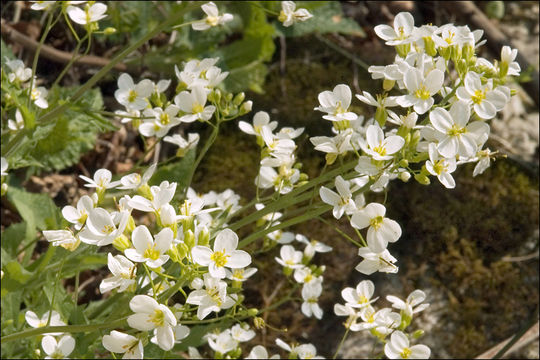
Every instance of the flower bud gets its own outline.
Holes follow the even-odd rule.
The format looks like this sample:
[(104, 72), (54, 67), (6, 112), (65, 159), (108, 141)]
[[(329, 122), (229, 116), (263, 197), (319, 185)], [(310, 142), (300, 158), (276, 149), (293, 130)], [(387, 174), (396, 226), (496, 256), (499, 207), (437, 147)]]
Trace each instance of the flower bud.
[(462, 57), (462, 50), (460, 46), (458, 45), (453, 45), (451, 48), (451, 59), (455, 62), (459, 61)]
[(384, 79), (383, 82), (383, 89), (388, 92), (393, 88), (395, 84), (395, 80)]
[(333, 153), (327, 153), (325, 157), (327, 165), (332, 165), (335, 161), (337, 158), (337, 154)]
[(252, 317), (257, 315), (259, 312), (260, 311), (256, 308), (252, 308), (248, 309), (248, 315)]
[(184, 232), (184, 241), (190, 250), (191, 249), (196, 245), (196, 240), (192, 230), (188, 230)]
[(132, 247), (131, 241), (123, 234), (114, 239), (112, 243), (113, 246), (118, 250), (123, 252), (123, 251)]
[(299, 180), (300, 181), (306, 181), (310, 178), (309, 177), (308, 175), (304, 173), (300, 173)]
[(148, 184), (144, 184), (138, 188), (137, 191), (138, 194), (150, 200), (153, 200), (153, 196), (150, 190), (150, 188)]
[(438, 50), (439, 53), (445, 60), (449, 60), (452, 52), (451, 51), (451, 47), (447, 46), (449, 47), (439, 47)]
[(189, 252), (189, 249), (185, 243), (180, 243), (175, 247), (177, 248), (177, 252), (178, 260), (180, 261), (186, 257)]
[(199, 233), (197, 241), (197, 244), (200, 245), (204, 246), (208, 246), (210, 238), (210, 234), (208, 228), (205, 226), (203, 226)]
[(108, 28), (104, 29), (103, 33), (106, 35), (110, 35), (116, 33), (117, 30), (113, 27), (106, 27)]
[(243, 103), (242, 104), (239, 110), (239, 114), (240, 116), (244, 115), (248, 113), (252, 110), (252, 101), (247, 101)]
[(385, 124), (387, 119), (387, 113), (384, 107), (377, 107), (377, 109), (375, 115), (375, 119), (382, 128)]
[(460, 76), (464, 76), (467, 73), (468, 67), (467, 61), (464, 59), (460, 59), (456, 64), (456, 69), (458, 73)]
[(233, 100), (233, 104), (236, 106), (240, 106), (244, 100), (245, 98), (245, 94), (244, 92), (240, 92), (235, 96)]
[(198, 290), (202, 289), (204, 285), (204, 283), (203, 279), (196, 277), (198, 278), (193, 279), (193, 280), (190, 285), (193, 289)]
[(430, 180), (429, 177), (423, 174), (416, 174), (414, 177), (417, 182), (423, 185), (428, 185), (430, 184)]
[(437, 52), (434, 41), (433, 40), (431, 37), (423, 37), (424, 43), (424, 48), (426, 52), (429, 56), (433, 57), (437, 55)]
[(221, 93), (220, 89), (215, 88), (212, 92), (209, 93), (208, 98), (209, 101), (215, 103), (219, 103), (219, 102), (221, 99)]
[(174, 247), (170, 247), (167, 252), (167, 255), (169, 255), (170, 259), (174, 262), (180, 263), (181, 260), (179, 252), (177, 248), (177, 247), (172, 246)]
[(226, 93), (225, 98), (225, 99), (227, 102), (231, 102), (233, 98), (233, 94), (231, 93)]
[(401, 167), (405, 168), (408, 167), (409, 163), (407, 159), (404, 159), (400, 160), (398, 165)]
[(410, 180), (411, 174), (407, 171), (402, 171), (404, 172), (400, 172), (399, 175), (400, 180), (402, 180), (404, 182), (408, 182), (409, 178)]
[(475, 53), (473, 45), (467, 44), (463, 46), (462, 51), (463, 58), (468, 62), (469, 62), (474, 55)]
[(293, 270), (292, 268), (288, 267), (284, 267), (283, 270), (284, 275), (286, 276), (290, 276), (292, 274)]
[(135, 222), (132, 216), (130, 215), (129, 214), (128, 221), (126, 226), (126, 230), (128, 234), (131, 234), (135, 228), (136, 226)]
[(259, 317), (255, 317), (253, 320), (254, 325), (256, 329), (261, 329), (265, 327), (266, 325), (264, 319)]
[(424, 330), (420, 330), (422, 329), (415, 331), (412, 335), (412, 336), (414, 339), (418, 339), (424, 335)]

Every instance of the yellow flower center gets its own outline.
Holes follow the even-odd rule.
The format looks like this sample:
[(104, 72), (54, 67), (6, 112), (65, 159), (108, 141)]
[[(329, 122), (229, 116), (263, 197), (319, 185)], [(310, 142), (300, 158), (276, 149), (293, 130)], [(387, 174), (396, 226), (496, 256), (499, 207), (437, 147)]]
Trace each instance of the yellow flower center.
[(166, 125), (170, 123), (170, 118), (168, 114), (166, 113), (162, 113), (160, 116), (160, 120), (161, 124)]
[(451, 129), (448, 130), (447, 135), (452, 136), (457, 136), (459, 135), (467, 132), (467, 129), (465, 128), (460, 128), (455, 124), (454, 124)]
[(480, 104), (486, 97), (486, 95), (484, 91), (480, 90), (476, 90), (471, 98), (474, 104)]
[(163, 326), (165, 321), (164, 316), (165, 318), (165, 316), (162, 310), (158, 309), (155, 309), (154, 313), (151, 317), (149, 321), (153, 322), (156, 326), (157, 327)]
[(231, 255), (226, 255), (224, 251), (215, 251), (211, 256), (211, 260), (215, 262), (217, 268), (218, 267), (222, 267), (226, 265), (228, 261), (227, 258)]
[(346, 112), (346, 109), (343, 108), (342, 105), (341, 101), (338, 101), (334, 114), (335, 115), (342, 114)]
[(309, 274), (305, 276), (304, 281), (305, 283), (309, 283), (313, 278), (314, 277), (310, 274)]
[(156, 260), (160, 257), (160, 253), (159, 251), (155, 249), (155, 245), (151, 246), (149, 244), (149, 246), (145, 251), (143, 255), (144, 255), (144, 257), (152, 260)]
[(233, 277), (237, 279), (243, 279), (244, 277), (244, 269), (235, 269), (233, 273)]
[(278, 20), (281, 22), (283, 22), (287, 20), (287, 16), (283, 10), (281, 10), (279, 15)]
[(445, 38), (445, 40), (449, 45), (453, 43), (453, 39), (455, 35), (455, 33), (451, 32), (447, 35), (449, 36)]
[(220, 305), (221, 307), (222, 303), (221, 299), (219, 295), (219, 291), (217, 287), (214, 287), (206, 289), (206, 291), (209, 297), (213, 299), (212, 300), (216, 302), (219, 307)]
[(112, 233), (114, 231), (114, 227), (110, 225), (105, 225), (102, 230), (103, 233), (108, 234)]
[(404, 359), (405, 359), (409, 358), (412, 353), (412, 352), (409, 348), (405, 347), (407, 348), (404, 348), (402, 352), (401, 351), (400, 356)]
[(195, 114), (203, 112), (204, 109), (203, 105), (202, 105), (198, 103), (194, 103), (192, 107), (192, 113)]
[(366, 297), (362, 295), (362, 296), (359, 297), (358, 304), (365, 304), (369, 302), (369, 301)]
[(208, 16), (206, 19), (206, 23), (211, 26), (217, 26), (219, 23), (219, 17), (213, 16)]
[(433, 164), (433, 168), (437, 175), (439, 175), (443, 172), (446, 172), (447, 168), (447, 166), (444, 161), (445, 160), (438, 160)]
[(382, 224), (384, 219), (382, 216), (378, 216), (376, 217), (371, 219), (370, 222), (370, 226), (372, 227), (376, 230), (378, 230)]
[(135, 90), (130, 90), (128, 96), (128, 102), (130, 102), (130, 103), (135, 101), (137, 97), (137, 94)]
[(385, 147), (381, 145), (377, 146), (378, 147), (373, 148), (373, 152), (374, 151), (379, 154), (379, 155), (384, 156), (386, 155), (387, 151)]
[(424, 100), (426, 100), (430, 98), (431, 97), (430, 93), (425, 86), (426, 85), (422, 85), (418, 90), (414, 92), (414, 95), (418, 98)]
[(32, 89), (31, 93), (31, 97), (34, 101), (38, 99), (39, 98), (41, 93), (40, 92), (40, 91), (36, 89)]

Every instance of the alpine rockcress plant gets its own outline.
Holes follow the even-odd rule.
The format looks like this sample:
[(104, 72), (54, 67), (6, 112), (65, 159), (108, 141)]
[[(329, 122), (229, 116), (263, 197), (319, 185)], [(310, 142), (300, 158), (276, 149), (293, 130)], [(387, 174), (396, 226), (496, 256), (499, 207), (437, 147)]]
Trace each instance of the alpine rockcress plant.
[[(393, 178), (407, 182), (411, 177), (426, 186), (434, 176), (448, 189), (456, 187), (452, 174), (462, 163), (477, 162), (473, 176), (483, 173), (496, 153), (484, 147), (490, 132), (489, 121), (510, 101), (511, 91), (505, 84), (509, 76), (518, 76), (517, 51), (504, 46), (500, 61), (492, 63), (475, 55), (483, 32), (452, 24), (415, 26), (412, 15), (405, 12), (396, 15), (393, 26), (378, 25), (374, 32), (398, 53), (392, 65), (368, 67), (373, 79), (382, 79), (383, 90), (378, 94), (353, 94), (345, 83), (319, 94), (317, 111), (332, 124), (333, 135), (310, 138), (316, 150), (325, 153), (326, 165), (319, 177), (309, 180), (296, 159), (296, 140), (305, 129), (282, 128), (264, 111), (254, 114), (252, 123), (239, 121), (239, 130), (254, 136), (261, 149), (260, 170), (254, 180), (258, 196), (242, 208), (239, 196), (230, 190), (200, 194), (190, 187), (194, 171), (217, 136), (222, 122), (231, 121), (251, 111), (252, 101), (244, 101), (244, 94), (230, 94), (219, 87), (228, 74), (217, 67), (217, 57), (190, 61), (175, 69), (178, 84), (171, 100), (165, 94), (172, 81), (135, 80), (127, 73), (119, 76), (115, 99), (126, 109), (115, 112), (123, 124), (129, 123), (143, 136), (175, 144), (180, 159), (197, 148), (198, 155), (187, 176), (186, 188), (169, 179), (154, 187), (148, 184), (160, 163), (151, 164), (143, 174), (131, 173), (114, 182), (111, 172), (102, 168), (91, 177), (80, 176), (95, 193), (81, 197), (77, 204), (63, 207), (62, 214), (72, 227), (42, 232), (51, 245), (75, 251), (82, 242), (98, 248), (113, 244), (107, 255), (110, 276), (101, 281), (100, 293), (122, 293), (130, 299), (126, 317), (111, 315), (111, 327), (89, 324), (84, 331), (106, 330), (99, 338), (104, 348), (125, 358), (142, 358), (150, 342), (163, 350), (163, 356), (178, 355), (173, 347), (188, 337), (193, 326), (234, 320), (235, 325), (218, 327), (203, 336), (209, 346), (189, 347), (190, 359), (203, 355), (218, 358), (269, 358), (268, 350), (262, 346), (245, 346), (257, 334), (246, 322), (251, 319), (256, 330), (267, 326), (260, 315), (300, 295), (303, 315), (320, 319), (325, 315), (317, 302), (323, 291), (324, 266), (313, 263), (316, 253), (333, 251), (330, 246), (284, 228), (317, 217), (330, 210), (336, 219), (347, 218), (357, 237), (343, 236), (357, 247), (360, 260), (355, 269), (367, 276), (375, 272), (398, 273), (397, 260), (387, 248), (401, 238), (401, 225), (386, 216), (385, 204), (365, 201), (366, 192), (382, 192)], [(424, 331), (407, 331), (415, 314), (427, 308), (425, 292), (416, 289), (404, 301), (395, 296), (387, 296), (393, 307), (377, 309), (374, 283), (364, 279), (354, 288), (344, 288), (341, 294), (345, 304), (334, 304), (335, 315), (346, 317), (344, 341), (349, 331), (369, 330), (388, 358), (426, 358), (431, 355), (428, 346), (414, 343)], [(291, 282), (288, 294), (266, 309), (246, 308), (242, 284), (257, 272), (252, 255), (241, 248), (258, 239), (263, 239), (262, 253), (280, 245), (279, 256), (274, 258)], [(43, 351), (52, 358), (68, 357), (76, 346), (69, 327), (55, 310), (39, 315), (28, 309), (25, 318), (30, 327), (61, 326), (68, 330), (48, 333), (41, 340)], [(20, 60), (8, 61), (8, 81), (23, 91), (38, 108), (47, 108), (47, 89), (35, 86), (31, 71)], [(91, 33), (99, 28), (98, 21), (106, 16), (107, 5), (73, 1), (65, 10), (70, 19)], [(221, 12), (211, 1), (201, 7), (207, 17), (190, 23), (194, 31), (203, 31), (232, 20), (233, 15)], [(283, 1), (279, 19), (285, 27), (313, 17), (306, 9), (297, 9), (292, 1)], [(291, 358), (320, 358), (313, 344), (288, 344), (279, 339), (275, 342)], [(198, 121), (213, 129), (202, 149), (198, 150), (199, 133), (173, 134), (177, 126)], [(350, 109), (353, 98), (374, 107), (375, 118), (365, 119)], [(26, 125), (19, 108), (8, 128), (16, 132)], [(237, 229), (255, 224), (255, 229), (246, 239), (239, 239)], [(4, 181), (10, 160), (2, 157), (2, 193), (8, 190)], [(150, 223), (138, 224), (132, 210), (147, 213)], [(284, 213), (285, 208), (304, 203), (303, 212)], [(33, 10), (46, 10), (49, 2), (34, 2)], [(311, 203), (317, 188), (322, 202)], [(106, 199), (113, 198), (115, 207), (106, 206)]]

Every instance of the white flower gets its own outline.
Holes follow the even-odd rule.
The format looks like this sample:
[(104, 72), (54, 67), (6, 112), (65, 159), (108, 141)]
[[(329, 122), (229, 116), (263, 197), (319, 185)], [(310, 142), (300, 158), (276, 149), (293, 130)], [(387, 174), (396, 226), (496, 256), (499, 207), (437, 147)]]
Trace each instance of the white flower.
[(209, 346), (216, 352), (223, 354), (227, 354), (226, 353), (233, 350), (238, 346), (238, 342), (231, 336), (231, 331), (227, 329), (217, 335), (213, 334), (209, 334), (207, 338)]
[[(501, 61), (500, 65), (501, 70), (506, 69), (506, 75), (515, 76), (519, 76), (521, 71), (520, 66), (518, 62), (514, 61), (516, 59), (518, 51), (517, 49), (512, 49), (508, 46), (503, 46), (501, 50)], [(504, 71), (500, 71), (503, 73), (504, 75)]]
[(313, 16), (307, 9), (301, 8), (295, 11), (297, 5), (292, 1), (282, 1), (281, 3), (282, 7), (278, 19), (281, 23), (282, 22), (284, 27), (288, 27), (292, 25), (297, 21), (305, 21), (309, 19)]
[(322, 117), (328, 120), (335, 121), (350, 120), (348, 121), (356, 120), (358, 116), (354, 113), (348, 111), (351, 101), (352, 94), (349, 86), (343, 84), (339, 84), (331, 91), (323, 91), (317, 96), (320, 103), (319, 107), (313, 108), (316, 110), (328, 113)]
[(275, 260), (281, 265), (287, 268), (294, 269), (304, 267), (301, 263), (303, 255), (301, 251), (295, 251), (294, 247), (290, 245), (283, 245), (280, 250), (280, 258), (276, 257), (275, 256)]
[(30, 92), (30, 97), (34, 104), (40, 108), (44, 109), (48, 108), (48, 103), (46, 99), (47, 93), (48, 95), (48, 90), (44, 87), (34, 87)]
[(430, 357), (431, 351), (427, 346), (423, 345), (418, 345), (410, 346), (409, 340), (403, 332), (395, 330), (392, 334), (389, 341), (385, 344), (384, 351), (385, 355), (390, 359), (426, 359)]
[(455, 181), (451, 174), (457, 167), (455, 158), (445, 158), (440, 156), (437, 150), (437, 145), (430, 142), (428, 151), (429, 153), (429, 160), (426, 161), (425, 165), (428, 172), (433, 175), (437, 176), (438, 180), (447, 188), (455, 188)]
[[(396, 99), (398, 98), (395, 96), (388, 96), (382, 97), (378, 96), (376, 100), (368, 91), (363, 91), (362, 95), (356, 94), (356, 98), (365, 103), (369, 105), (374, 106), (378, 108), (383, 108), (396, 106), (397, 104)], [(402, 78), (402, 74), (401, 76), (400, 78)]]
[[(40, 319), (37, 314), (30, 310), (25, 312), (25, 320), (30, 326), (34, 328), (45, 327), (50, 316), (49, 326), (67, 326), (61, 319), (59, 313), (53, 310), (52, 312), (47, 311)], [(63, 333), (48, 333), (44, 335), (50, 335), (57, 336)]]
[(135, 195), (132, 199), (128, 201), (129, 206), (133, 208), (141, 211), (150, 212), (155, 212), (159, 213), (160, 208), (170, 202), (174, 196), (177, 184), (176, 182), (169, 183), (168, 181), (164, 181), (158, 186), (150, 186), (150, 192), (152, 196), (152, 201), (139, 195)]
[(383, 204), (375, 203), (370, 203), (363, 209), (354, 214), (351, 219), (351, 226), (361, 229), (368, 227), (367, 238), (367, 242), (370, 249), (374, 252), (380, 253), (386, 249), (388, 242), (394, 242), (398, 240), (402, 233), (399, 224), (395, 221), (384, 217), (386, 210)]
[(280, 358), (278, 354), (273, 355), (269, 356), (268, 352), (265, 347), (261, 345), (256, 345), (258, 346), (253, 347), (251, 351), (245, 359), (278, 359)]
[[(280, 244), (288, 244), (292, 242), (295, 238), (295, 234), (291, 232), (284, 232), (281, 230), (276, 230), (266, 235), (268, 238)], [(277, 225), (277, 222), (273, 223)]]
[(196, 147), (199, 141), (200, 137), (198, 133), (188, 133), (188, 140), (184, 139), (181, 135), (177, 134), (170, 136), (165, 136), (163, 140), (166, 142), (176, 145), (178, 147), (176, 155), (180, 157), (184, 156), (190, 150)]
[(33, 3), (30, 8), (33, 10), (39, 11), (44, 10), (48, 10), (51, 6), (57, 2), (58, 1), (30, 1)]
[(221, 25), (232, 20), (234, 15), (227, 13), (220, 15), (217, 6), (213, 2), (209, 2), (209, 3), (202, 5), (201, 8), (206, 14), (207, 16), (204, 20), (197, 21), (192, 24), (192, 28), (195, 30), (200, 31), (206, 30), (212, 27), (216, 26)]
[(451, 106), (450, 111), (440, 108), (436, 108), (430, 112), (429, 117), (432, 125), (438, 132), (434, 135), (441, 138), (437, 148), (441, 155), (447, 158), (452, 158), (459, 154), (460, 157), (469, 157), (475, 154), (477, 150), (477, 139), (486, 136), (489, 132), (490, 128), (485, 122), (475, 121), (467, 125), (470, 117), (470, 106), (464, 101), (457, 101)]
[(116, 110), (114, 113), (120, 117), (120, 122), (123, 124), (127, 123), (132, 122), (133, 118), (139, 118), (141, 115), (140, 110), (126, 109), (126, 111), (120, 110)]
[(320, 136), (316, 137), (311, 137), (310, 140), (315, 147), (315, 150), (321, 151), (327, 153), (326, 158), (328, 164), (332, 164), (334, 162), (338, 155), (344, 154), (348, 152), (353, 150), (351, 143), (351, 139), (353, 135), (352, 129), (348, 129), (341, 132), (333, 137)]
[(420, 312), (427, 308), (430, 304), (420, 304), (426, 299), (426, 294), (421, 290), (417, 289), (410, 293), (407, 298), (405, 302), (397, 297), (390, 295), (385, 298), (392, 303), (392, 307), (399, 309), (409, 318), (412, 318), (413, 314)]
[(336, 219), (340, 219), (344, 213), (349, 214), (355, 211), (356, 207), (354, 202), (352, 198), (352, 194), (350, 188), (350, 183), (344, 180), (341, 176), (337, 176), (335, 180), (335, 186), (338, 192), (337, 193), (323, 186), (321, 186), (319, 193), (321, 198), (323, 202), (333, 206), (333, 215)]
[(118, 288), (118, 292), (123, 292), (131, 286), (136, 284), (135, 280), (136, 274), (136, 266), (123, 255), (118, 255), (114, 256), (110, 253), (108, 253), (108, 267), (113, 276), (102, 280), (99, 287), (101, 294), (110, 291), (115, 288)]
[(388, 109), (388, 116), (389, 114), (388, 121), (391, 123), (393, 123), (399, 126), (402, 126), (408, 129), (414, 129), (418, 128), (416, 124), (418, 118), (418, 114), (414, 112), (412, 112), (406, 115), (398, 115), (392, 111)]
[(198, 305), (197, 316), (199, 320), (202, 320), (212, 312), (218, 312), (222, 309), (227, 309), (231, 307), (235, 304), (235, 300), (230, 296), (227, 295), (227, 283), (211, 276), (208, 272), (203, 275), (205, 289), (197, 288), (189, 294), (186, 303), (196, 305)]
[(393, 155), (401, 149), (405, 143), (405, 140), (400, 136), (392, 135), (385, 138), (382, 130), (379, 125), (369, 125), (366, 131), (366, 140), (361, 139), (360, 144), (363, 151), (375, 160), (389, 160), (393, 158)]
[(377, 271), (390, 273), (394, 273), (398, 272), (398, 267), (393, 264), (398, 260), (393, 257), (387, 249), (380, 253), (373, 252), (369, 247), (363, 247), (358, 249), (358, 255), (364, 258), (354, 269), (364, 274), (369, 275)]
[(425, 77), (421, 70), (415, 68), (411, 68), (404, 74), (404, 84), (410, 94), (397, 97), (396, 101), (400, 106), (405, 107), (413, 106), (415, 112), (421, 115), (425, 113), (433, 106), (434, 102), (433, 96), (441, 90), (444, 80), (444, 73), (438, 69), (431, 70)]
[(253, 275), (259, 270), (255, 268), (245, 268), (243, 269), (235, 269), (233, 270), (225, 269), (226, 274), (226, 278), (234, 281), (238, 281), (243, 282)]
[(141, 340), (131, 335), (125, 334), (121, 332), (113, 330), (109, 335), (104, 335), (102, 339), (102, 343), (105, 349), (111, 352), (118, 353), (123, 353), (123, 359), (142, 359), (144, 355), (144, 348)]
[(240, 325), (242, 324), (235, 324), (230, 330), (231, 335), (233, 339), (239, 342), (245, 342), (249, 341), (255, 337), (255, 332), (248, 327), (250, 326), (246, 324)]
[(371, 298), (373, 295), (375, 287), (372, 281), (368, 280), (363, 280), (358, 284), (356, 288), (348, 287), (342, 290), (341, 294), (347, 305), (354, 308), (361, 308), (365, 307), (369, 305), (378, 299), (378, 297), (372, 300)]
[(169, 256), (165, 254), (169, 249), (172, 243), (174, 237), (173, 232), (170, 228), (164, 228), (153, 238), (151, 233), (145, 225), (139, 225), (133, 230), (132, 237), (132, 242), (135, 249), (125, 249), (125, 255), (131, 260), (137, 262), (144, 262), (151, 268), (158, 268), (168, 261)]
[(414, 18), (410, 13), (406, 12), (400, 12), (395, 16), (394, 21), (393, 27), (384, 24), (378, 25), (374, 28), (376, 34), (382, 39), (386, 41), (386, 45), (392, 46), (406, 44), (411, 42), (415, 39), (412, 36), (414, 29)]
[(119, 103), (125, 106), (129, 110), (142, 110), (146, 108), (148, 104), (146, 98), (152, 94), (153, 90), (153, 83), (147, 79), (142, 80), (136, 85), (135, 85), (131, 76), (126, 73), (122, 73), (118, 79), (118, 88), (115, 92), (114, 96)]
[(19, 109), (17, 109), (15, 115), (15, 120), (9, 119), (8, 120), (8, 128), (13, 131), (23, 130), (24, 126), (24, 120), (21, 113)]
[(43, 349), (48, 356), (45, 357), (45, 359), (56, 359), (67, 358), (73, 351), (75, 347), (75, 339), (69, 335), (65, 335), (57, 342), (53, 336), (47, 335), (43, 337), (41, 344)]
[[(13, 82), (16, 80), (19, 82), (25, 82), (32, 77), (32, 68), (26, 68), (24, 63), (22, 60), (16, 59), (12, 60), (6, 61), (6, 65), (10, 68), (12, 72), (8, 74), (8, 78), (9, 82)], [(53, 1), (50, 2), (53, 3)], [(33, 6), (36, 4), (32, 5)]]
[(179, 118), (181, 122), (190, 123), (196, 120), (207, 121), (211, 118), (216, 109), (215, 106), (211, 105), (206, 106), (207, 97), (207, 93), (202, 86), (194, 86), (191, 92), (183, 91), (177, 95), (174, 99), (175, 104), (186, 114)]
[(171, 350), (174, 345), (175, 339), (173, 329), (177, 324), (176, 318), (170, 309), (165, 304), (160, 304), (155, 300), (149, 296), (145, 295), (136, 295), (131, 300), (129, 305), (131, 309), (135, 314), (129, 316), (127, 320), (130, 327), (143, 331), (147, 331), (157, 329), (156, 337), (158, 346), (165, 351)]
[(475, 159), (479, 161), (478, 162), (473, 171), (473, 177), (474, 177), (481, 174), (490, 166), (490, 162), (491, 158), (494, 153), (489, 149), (478, 151)]
[(361, 330), (358, 328), (357, 319), (360, 317), (360, 313), (354, 308), (347, 304), (344, 305), (340, 304), (334, 304), (334, 313), (339, 316), (347, 316), (347, 320), (343, 324), (346, 328), (352, 331), (356, 331)]
[(271, 121), (268, 113), (264, 111), (260, 111), (254, 114), (253, 121), (253, 125), (250, 124), (244, 121), (239, 121), (238, 125), (241, 131), (250, 135), (261, 136), (261, 131), (263, 126), (267, 126), (271, 131), (275, 130), (278, 124), (277, 121)]
[(242, 250), (236, 250), (238, 243), (238, 236), (231, 229), (224, 229), (217, 234), (214, 244), (214, 251), (207, 247), (198, 245), (193, 248), (191, 253), (194, 262), (203, 266), (208, 266), (209, 272), (213, 277), (221, 279), (226, 277), (225, 267), (235, 269), (247, 267), (251, 262), (251, 256), (246, 252)]
[(317, 351), (314, 345), (312, 344), (303, 344), (295, 348), (298, 355), (299, 359), (324, 359), (324, 357), (320, 356), (317, 355)]
[(294, 278), (298, 283), (305, 284), (310, 284), (323, 281), (322, 276), (315, 276), (310, 268), (306, 266), (305, 266), (301, 268), (296, 268), (294, 272)]
[(85, 227), (78, 235), (82, 242), (99, 246), (105, 246), (111, 244), (115, 238), (123, 234), (130, 216), (129, 212), (124, 210), (113, 214), (102, 208), (94, 208), (89, 211)]
[(86, 5), (84, 10), (74, 6), (68, 6), (66, 11), (73, 22), (83, 25), (87, 25), (94, 22), (98, 21), (106, 17), (107, 5), (100, 3), (96, 3), (91, 5)]
[(44, 230), (43, 234), (47, 241), (51, 242), (53, 246), (60, 246), (68, 250), (73, 251), (78, 247), (80, 243), (80, 239), (74, 236), (72, 232), (68, 230)]
[(164, 109), (158, 107), (151, 109), (145, 109), (142, 114), (146, 117), (153, 117), (153, 119), (145, 119), (143, 123), (139, 127), (139, 132), (146, 137), (153, 136), (162, 137), (166, 135), (171, 128), (181, 123), (180, 118), (176, 117), (179, 111), (179, 107), (173, 104)]
[(310, 259), (314, 256), (316, 252), (324, 253), (332, 250), (332, 247), (325, 244), (314, 239), (310, 240), (305, 236), (301, 234), (297, 234), (295, 238), (298, 241), (305, 244), (307, 246), (304, 250), (304, 256), (309, 259)]
[(84, 185), (87, 187), (96, 187), (98, 191), (103, 191), (106, 189), (114, 188), (122, 183), (119, 181), (111, 181), (112, 177), (112, 173), (106, 169), (100, 169), (95, 172), (93, 179), (91, 179), (83, 175), (78, 176), (89, 183)]
[(304, 301), (301, 306), (301, 310), (303, 314), (307, 317), (315, 316), (318, 319), (322, 319), (323, 311), (318, 304), (318, 299), (322, 292), (322, 283), (319, 281), (315, 282), (307, 283), (303, 285), (301, 294)]
[(122, 186), (118, 187), (118, 189), (137, 189), (142, 186), (146, 185), (154, 173), (157, 167), (157, 163), (152, 163), (144, 173), (142, 177), (139, 173), (134, 173), (127, 175), (123, 176), (120, 180)]
[(497, 89), (492, 90), (490, 84), (490, 83), (483, 85), (479, 74), (470, 71), (465, 75), (464, 86), (457, 88), (456, 95), (460, 100), (464, 100), (471, 104), (472, 102), (475, 113), (481, 118), (486, 120), (495, 117), (497, 111), (502, 110), (508, 101), (508, 98), (504, 91)]
[(77, 203), (77, 208), (69, 205), (64, 207), (62, 210), (62, 214), (65, 219), (71, 223), (75, 225), (75, 230), (80, 230), (86, 221), (89, 212), (93, 209), (95, 204), (92, 198), (87, 195), (83, 195)]
[[(392, 312), (390, 308), (384, 308), (378, 311), (376, 311), (370, 304), (360, 310), (360, 317), (362, 318), (363, 322), (354, 325), (354, 331), (371, 329), (375, 329), (379, 333), (385, 335), (391, 332), (392, 329), (394, 329), (400, 325), (401, 319), (400, 315), (396, 313)], [(350, 330), (353, 330), (352, 326)]]

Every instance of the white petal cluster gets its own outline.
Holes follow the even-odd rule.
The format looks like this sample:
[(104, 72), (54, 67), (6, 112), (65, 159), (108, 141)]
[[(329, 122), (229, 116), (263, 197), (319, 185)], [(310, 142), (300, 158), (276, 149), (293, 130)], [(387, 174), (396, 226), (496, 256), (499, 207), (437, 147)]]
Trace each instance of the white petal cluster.
[(206, 30), (212, 27), (218, 26), (230, 21), (233, 19), (233, 15), (228, 13), (220, 15), (217, 7), (212, 1), (201, 6), (201, 8), (207, 16), (202, 20), (194, 22), (192, 25), (193, 30), (202, 31)]

